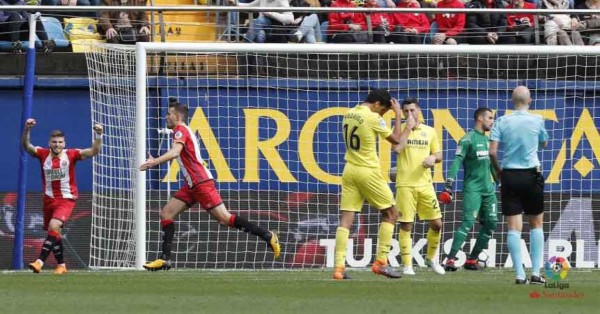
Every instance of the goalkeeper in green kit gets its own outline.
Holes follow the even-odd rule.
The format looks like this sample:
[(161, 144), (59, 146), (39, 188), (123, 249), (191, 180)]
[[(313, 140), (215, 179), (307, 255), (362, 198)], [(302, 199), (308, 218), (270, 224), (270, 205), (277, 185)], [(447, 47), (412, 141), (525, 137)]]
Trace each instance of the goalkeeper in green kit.
[(453, 243), (445, 265), (446, 271), (456, 271), (455, 260), (458, 253), (477, 219), (482, 225), (475, 244), (463, 267), (468, 270), (479, 270), (478, 257), (482, 250), (487, 247), (490, 238), (497, 225), (497, 200), (492, 175), (495, 175), (488, 155), (489, 138), (485, 135), (485, 131), (490, 131), (494, 122), (493, 112), (488, 108), (479, 108), (474, 112), (475, 127), (460, 140), (456, 152), (456, 156), (448, 173), (444, 190), (439, 195), (439, 201), (443, 204), (448, 204), (452, 201), (453, 185), (461, 164), (464, 168), (463, 201), (463, 221), (459, 228), (454, 232)]

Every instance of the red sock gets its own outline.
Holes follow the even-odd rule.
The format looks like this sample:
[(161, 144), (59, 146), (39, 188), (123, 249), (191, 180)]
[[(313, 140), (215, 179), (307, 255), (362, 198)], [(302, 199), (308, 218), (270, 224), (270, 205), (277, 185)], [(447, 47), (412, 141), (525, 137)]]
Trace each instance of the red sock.
[(174, 220), (170, 219), (162, 219), (161, 221), (160, 219), (161, 228), (163, 229), (168, 225), (174, 223)]

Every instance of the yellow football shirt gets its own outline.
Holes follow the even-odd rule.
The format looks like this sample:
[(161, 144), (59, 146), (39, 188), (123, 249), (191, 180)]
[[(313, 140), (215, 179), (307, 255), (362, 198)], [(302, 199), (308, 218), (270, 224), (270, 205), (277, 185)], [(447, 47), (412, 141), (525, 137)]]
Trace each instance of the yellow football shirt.
[[(408, 138), (407, 144), (405, 148), (397, 157), (397, 167), (396, 186), (420, 186), (433, 184), (431, 169), (423, 167), (423, 161), (429, 156), (440, 151), (440, 146), (435, 128), (420, 123), (416, 128), (412, 130)], [(405, 128), (403, 123), (402, 128)]]
[(386, 138), (392, 134), (392, 130), (387, 125), (383, 118), (378, 114), (371, 111), (368, 106), (358, 105), (347, 112), (343, 118), (342, 127), (342, 134), (346, 147), (346, 151), (345, 158), (346, 162), (359, 166), (373, 168), (380, 168), (380, 162), (377, 153), (377, 135)]

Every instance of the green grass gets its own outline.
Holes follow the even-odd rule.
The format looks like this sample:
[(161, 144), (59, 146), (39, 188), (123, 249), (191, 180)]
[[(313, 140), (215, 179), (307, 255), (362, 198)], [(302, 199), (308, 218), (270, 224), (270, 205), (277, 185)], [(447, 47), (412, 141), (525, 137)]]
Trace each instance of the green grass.
[[(86, 271), (72, 272), (64, 276), (55, 276), (49, 271), (38, 275), (27, 272), (5, 272), (0, 275), (0, 313), (212, 313), (428, 313), (513, 313), (520, 314), (543, 313), (598, 313), (597, 307), (600, 303), (600, 271), (571, 271), (566, 281), (570, 286), (561, 293), (583, 294), (581, 298), (550, 299), (547, 294), (562, 292), (558, 289), (549, 289), (539, 286), (516, 286), (511, 271), (487, 270), (478, 273), (461, 271), (440, 276), (428, 270), (418, 270), (417, 276), (393, 280), (377, 277), (368, 271), (349, 271), (354, 279), (350, 281), (336, 282), (330, 280), (331, 271), (171, 271), (167, 272), (99, 271)], [(538, 291), (542, 297), (535, 299), (529, 297), (532, 291)]]

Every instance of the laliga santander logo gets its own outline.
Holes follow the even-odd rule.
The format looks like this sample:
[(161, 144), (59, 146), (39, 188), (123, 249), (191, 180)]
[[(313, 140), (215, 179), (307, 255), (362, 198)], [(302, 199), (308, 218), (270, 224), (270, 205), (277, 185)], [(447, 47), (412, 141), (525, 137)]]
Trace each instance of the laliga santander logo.
[(551, 256), (545, 264), (545, 271), (547, 278), (556, 281), (566, 278), (570, 267), (569, 262), (565, 258), (561, 257)]

